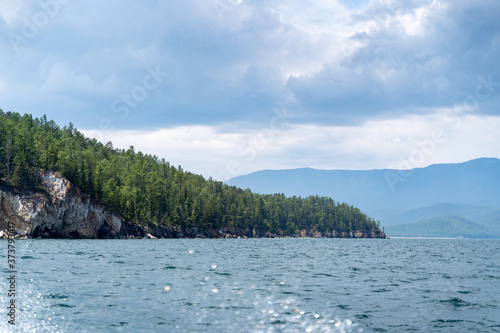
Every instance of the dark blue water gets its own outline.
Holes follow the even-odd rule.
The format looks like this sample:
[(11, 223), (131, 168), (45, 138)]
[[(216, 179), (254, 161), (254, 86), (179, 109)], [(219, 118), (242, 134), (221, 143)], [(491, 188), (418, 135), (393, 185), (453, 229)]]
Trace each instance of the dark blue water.
[[(233, 240), (17, 240), (18, 270), (17, 283), (19, 308), (16, 327), (18, 332), (308, 332), (500, 332), (500, 240), (427, 240), (405, 239), (376, 240), (350, 239), (241, 239)], [(4, 310), (8, 299), (5, 290), (7, 273), (3, 268), (1, 302)], [(2, 242), (2, 267), (6, 267), (6, 241)], [(0, 330), (9, 331), (5, 314), (0, 322)]]

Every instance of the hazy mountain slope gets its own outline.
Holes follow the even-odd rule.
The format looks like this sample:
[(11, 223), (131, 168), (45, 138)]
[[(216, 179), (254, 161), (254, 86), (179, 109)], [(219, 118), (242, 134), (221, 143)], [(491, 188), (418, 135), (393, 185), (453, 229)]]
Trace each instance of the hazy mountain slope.
[(383, 220), (385, 225), (404, 224), (441, 216), (452, 215), (460, 216), (487, 227), (493, 225), (495, 221), (500, 221), (500, 208), (466, 205), (447, 203), (440, 203), (435, 205), (405, 211), (397, 214), (386, 216)]
[(376, 211), (389, 210), (406, 210), (429, 206), (444, 202), (456, 204), (500, 207), (500, 160), (495, 158), (482, 158), (458, 164), (439, 164), (403, 172), (398, 170), (371, 170), (367, 171), (302, 169), (282, 170), (264, 170), (229, 180), (227, 184), (250, 189), (259, 193), (283, 193), (289, 196), (295, 195), (304, 196), (315, 194), (329, 196), (338, 201), (348, 202), (369, 213)]
[(388, 236), (397, 237), (397, 236), (406, 237), (410, 236), (415, 237), (481, 237), (489, 237), (498, 236), (498, 232), (496, 235), (487, 228), (471, 221), (458, 216), (441, 216), (443, 217), (433, 218), (411, 223), (386, 226), (385, 231)]
[(489, 210), (485, 210), (481, 212), (475, 213), (477, 214), (465, 215), (464, 217), (489, 228), (494, 231), (498, 231), (500, 235), (500, 208), (490, 208)]

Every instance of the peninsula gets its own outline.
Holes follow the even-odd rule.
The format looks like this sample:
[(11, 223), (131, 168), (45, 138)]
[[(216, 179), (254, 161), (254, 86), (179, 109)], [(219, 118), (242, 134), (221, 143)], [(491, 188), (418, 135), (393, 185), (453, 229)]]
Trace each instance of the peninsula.
[(87, 138), (71, 124), (62, 128), (45, 118), (0, 111), (0, 236), (5, 237), (9, 231), (22, 238), (238, 238), (265, 237), (307, 237), (386, 238), (378, 222), (362, 213), (359, 209), (348, 204), (337, 202), (331, 198), (315, 196), (301, 197), (286, 197), (282, 194), (261, 195), (194, 174), (173, 166), (163, 159), (136, 151), (132, 145), (128, 150), (114, 148), (111, 142), (103, 144), (95, 139)]

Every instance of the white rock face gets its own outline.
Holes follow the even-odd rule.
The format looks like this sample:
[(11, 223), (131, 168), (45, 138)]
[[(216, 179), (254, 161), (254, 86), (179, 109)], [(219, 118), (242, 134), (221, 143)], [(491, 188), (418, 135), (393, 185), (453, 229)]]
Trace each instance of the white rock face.
[(20, 235), (37, 235), (45, 233), (65, 238), (87, 238), (116, 237), (122, 226), (122, 221), (119, 215), (110, 211), (103, 205), (96, 203), (92, 198), (66, 179), (57, 173), (41, 171), (40, 175), (41, 183), (48, 195), (38, 193), (20, 194), (0, 190), (0, 230), (7, 230), (9, 221), (15, 225), (14, 229)]

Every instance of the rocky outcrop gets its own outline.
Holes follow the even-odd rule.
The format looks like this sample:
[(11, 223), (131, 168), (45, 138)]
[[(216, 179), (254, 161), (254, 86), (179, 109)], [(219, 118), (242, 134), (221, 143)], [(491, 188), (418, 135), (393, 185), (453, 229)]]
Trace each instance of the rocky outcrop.
[(94, 201), (91, 196), (83, 192), (76, 186), (56, 172), (39, 171), (40, 183), (46, 193), (22, 192), (4, 189), (0, 189), (0, 238), (14, 234), (16, 238), (34, 237), (51, 238), (146, 238), (150, 239), (163, 238), (261, 238), (305, 237), (312, 238), (387, 238), (382, 231), (366, 231), (321, 233), (315, 230), (302, 230), (297, 234), (288, 236), (255, 230), (251, 231), (237, 228), (204, 229), (193, 227), (187, 228), (182, 230), (175, 226), (152, 225), (133, 223), (123, 220), (120, 215), (107, 209), (107, 207)]
[(122, 228), (122, 220), (119, 215), (110, 211), (103, 205), (96, 203), (92, 198), (66, 179), (55, 172), (41, 171), (39, 175), (41, 185), (47, 193), (23, 193), (7, 190), (0, 190), (0, 229), (7, 230), (9, 223), (17, 235), (35, 237), (80, 238), (116, 238)]
[(301, 230), (299, 236), (297, 237), (318, 238), (386, 238), (385, 232), (379, 231), (364, 231), (342, 232), (333, 231), (331, 232), (321, 233), (316, 230)]

